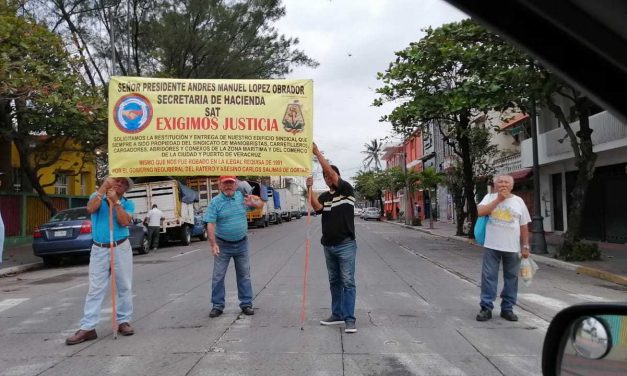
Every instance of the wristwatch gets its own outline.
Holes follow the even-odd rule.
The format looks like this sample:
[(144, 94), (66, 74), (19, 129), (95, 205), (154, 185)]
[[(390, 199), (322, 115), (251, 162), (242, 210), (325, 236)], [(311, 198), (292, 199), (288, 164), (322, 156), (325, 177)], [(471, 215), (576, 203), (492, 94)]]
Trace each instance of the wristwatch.
[(528, 245), (523, 245), (523, 249), (528, 249), (531, 247)]

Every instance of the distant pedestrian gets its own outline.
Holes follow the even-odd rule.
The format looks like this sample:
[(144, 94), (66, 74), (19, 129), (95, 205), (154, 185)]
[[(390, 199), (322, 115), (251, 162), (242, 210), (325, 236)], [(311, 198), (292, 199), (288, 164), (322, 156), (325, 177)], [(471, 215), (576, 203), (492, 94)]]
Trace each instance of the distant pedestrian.
[(248, 249), (247, 230), (248, 226), (246, 214), (249, 207), (258, 208), (264, 205), (263, 201), (254, 195), (244, 195), (239, 191), (235, 176), (220, 176), (219, 183), (220, 194), (213, 198), (207, 208), (204, 220), (207, 224), (208, 238), (214, 259), (212, 283), (212, 307), (209, 316), (213, 318), (221, 315), (225, 307), (225, 277), (231, 257), (234, 261), (240, 308), (245, 315), (254, 315), (253, 303), (253, 294), (250, 270), (250, 259)]
[(485, 321), (491, 319), (492, 315), (493, 303), (496, 298), (499, 267), (502, 261), (504, 285), (501, 294), (501, 307), (500, 316), (509, 321), (517, 321), (519, 317), (512, 311), (517, 302), (518, 276), (520, 265), (519, 251), (524, 259), (529, 256), (528, 229), (528, 224), (531, 220), (527, 207), (521, 198), (511, 193), (514, 185), (514, 178), (509, 175), (499, 175), (494, 178), (495, 192), (485, 196), (478, 206), (478, 216), (489, 216), (489, 220), (486, 226), (481, 282), (480, 311), (476, 317), (476, 321)]
[(113, 203), (112, 213), (113, 235), (115, 258), (116, 310), (116, 320), (119, 324), (118, 331), (123, 336), (134, 335), (134, 330), (130, 324), (133, 308), (132, 280), (133, 256), (130, 242), (128, 225), (132, 222), (132, 217), (135, 208), (134, 203), (122, 196), (132, 187), (133, 181), (128, 178), (116, 178), (108, 177), (95, 193), (91, 195), (86, 208), (91, 214), (93, 243), (90, 254), (89, 273), (89, 287), (84, 306), (84, 314), (78, 331), (66, 340), (66, 345), (72, 345), (97, 338), (96, 327), (99, 321), (102, 303), (111, 276), (110, 265), (110, 213), (109, 200)]
[[(313, 152), (322, 167), (324, 180), (330, 190), (322, 193), (317, 199), (310, 193), (312, 208), (318, 213), (322, 214), (322, 243), (324, 250), (329, 280), (331, 296), (331, 316), (319, 322), (323, 325), (336, 325), (345, 324), (345, 333), (356, 333), (356, 319), (354, 314), (356, 298), (355, 269), (357, 247), (355, 237), (354, 214), (354, 189), (349, 183), (341, 179), (337, 166), (330, 165), (314, 142)], [(309, 191), (311, 191), (313, 183), (313, 177), (309, 176), (306, 182)]]
[[(0, 265), (2, 264), (3, 252), (4, 245), (5, 231), (4, 223), (2, 218), (1, 211), (0, 212)], [(4, 173), (0, 172), (0, 188), (2, 185), (2, 175), (4, 175)]]
[(147, 226), (148, 232), (148, 238), (150, 243), (149, 248), (156, 250), (159, 244), (160, 232), (161, 232), (162, 224), (165, 218), (163, 212), (159, 210), (157, 205), (153, 204), (151, 210), (147, 212), (144, 222)]

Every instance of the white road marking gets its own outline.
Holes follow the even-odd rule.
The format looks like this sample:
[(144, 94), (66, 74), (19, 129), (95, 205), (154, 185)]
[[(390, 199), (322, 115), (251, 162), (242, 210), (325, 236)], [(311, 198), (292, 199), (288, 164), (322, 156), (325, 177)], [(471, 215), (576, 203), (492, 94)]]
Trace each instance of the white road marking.
[(556, 299), (546, 297), (536, 294), (518, 294), (519, 299), (524, 299), (541, 305), (548, 308), (553, 308), (557, 310), (561, 310), (571, 305), (570, 304)]
[(602, 297), (589, 295), (585, 294), (568, 294), (571, 296), (584, 301), (597, 302), (603, 302), (610, 301), (607, 299)]
[(2, 312), (18, 305), (24, 302), (29, 300), (29, 298), (18, 298), (14, 299), (5, 299), (1, 301), (0, 302), (0, 312)]
[(61, 292), (63, 292), (86, 286), (88, 286), (88, 285), (87, 281), (86, 283), (83, 283), (66, 288), (61, 290)]
[(186, 255), (202, 250), (203, 249), (196, 249), (188, 252), (184, 252), (177, 255), (170, 257), (172, 258), (176, 258), (181, 256)]

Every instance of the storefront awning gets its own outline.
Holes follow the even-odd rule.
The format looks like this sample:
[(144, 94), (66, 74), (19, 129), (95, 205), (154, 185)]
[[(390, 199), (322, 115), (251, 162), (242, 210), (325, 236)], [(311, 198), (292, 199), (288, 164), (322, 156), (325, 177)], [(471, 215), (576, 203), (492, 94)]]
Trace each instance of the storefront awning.
[(525, 168), (527, 169), (523, 169), (516, 171), (508, 173), (509, 175), (513, 177), (515, 182), (519, 182), (527, 179), (532, 176), (533, 172), (534, 171), (530, 168)]

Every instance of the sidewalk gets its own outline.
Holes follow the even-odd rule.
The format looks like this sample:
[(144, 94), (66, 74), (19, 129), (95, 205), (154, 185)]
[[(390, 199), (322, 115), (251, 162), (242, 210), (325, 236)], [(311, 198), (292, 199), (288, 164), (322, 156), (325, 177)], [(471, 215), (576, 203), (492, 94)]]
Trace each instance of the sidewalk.
[[(561, 242), (561, 236), (554, 234), (546, 234), (545, 237), (547, 244), (548, 254), (544, 255), (537, 254), (533, 254), (533, 258), (538, 262), (573, 271), (577, 273), (597, 278), (625, 286), (627, 286), (627, 245), (621, 244), (598, 242), (599, 248), (602, 253), (602, 260), (596, 261), (568, 262), (562, 261), (554, 258), (557, 247)], [(456, 224), (447, 222), (434, 221), (432, 230), (429, 227), (429, 220), (423, 220), (423, 226), (411, 226), (394, 221), (387, 222), (407, 228), (435, 235), (464, 242), (471, 244), (475, 242), (466, 237), (456, 236)]]
[(0, 277), (10, 274), (22, 272), (24, 271), (43, 267), (43, 262), (41, 258), (36, 256), (33, 253), (32, 246), (29, 242), (28, 244), (5, 246), (2, 263), (0, 266)]

